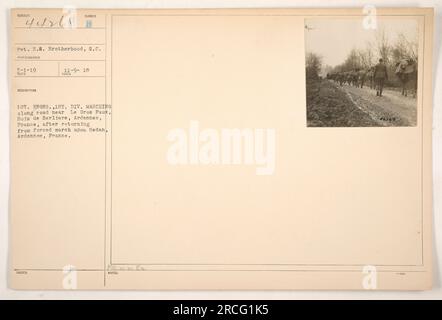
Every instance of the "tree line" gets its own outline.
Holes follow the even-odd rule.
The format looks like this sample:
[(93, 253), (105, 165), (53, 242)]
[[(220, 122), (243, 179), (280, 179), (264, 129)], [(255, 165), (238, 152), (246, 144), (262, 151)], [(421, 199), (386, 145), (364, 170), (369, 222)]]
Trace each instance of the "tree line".
[(357, 69), (368, 69), (376, 64), (379, 58), (383, 59), (387, 67), (388, 76), (389, 80), (387, 85), (394, 86), (400, 86), (399, 80), (395, 78), (396, 63), (403, 59), (411, 59), (417, 62), (418, 56), (418, 41), (417, 36), (413, 39), (406, 37), (403, 33), (399, 33), (393, 43), (383, 28), (376, 33), (374, 41), (367, 42), (364, 48), (353, 48), (348, 54), (344, 61), (340, 64), (335, 66), (323, 65), (323, 61), (322, 57), (315, 53), (309, 51), (306, 55), (306, 74), (307, 78), (316, 79), (323, 75), (330, 73), (351, 71)]

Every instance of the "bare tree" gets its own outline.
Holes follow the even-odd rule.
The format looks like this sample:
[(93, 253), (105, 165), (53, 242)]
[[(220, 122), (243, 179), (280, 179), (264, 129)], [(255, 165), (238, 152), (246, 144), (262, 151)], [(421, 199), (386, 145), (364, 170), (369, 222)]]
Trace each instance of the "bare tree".
[(374, 55), (373, 48), (374, 47), (373, 44), (371, 42), (367, 42), (364, 51), (364, 67), (366, 68), (370, 68), (374, 63), (375, 53)]
[(319, 78), (319, 74), (321, 70), (322, 66), (322, 57), (314, 53), (310, 52), (306, 54), (306, 77), (312, 79), (317, 79)]
[(385, 63), (389, 64), (390, 60), (391, 48), (387, 34), (384, 28), (380, 29), (379, 29), (375, 36), (376, 40), (376, 45), (379, 57), (383, 59)]
[(414, 39), (408, 40), (406, 36), (402, 33), (401, 33), (399, 34), (398, 35), (397, 40), (392, 50), (392, 55), (394, 60), (397, 61), (404, 58), (410, 59), (417, 60), (418, 50), (418, 43), (417, 39)]
[(349, 52), (349, 53), (342, 66), (342, 68), (344, 71), (348, 71), (353, 70), (359, 68), (362, 66), (361, 61), (360, 51), (354, 48)]

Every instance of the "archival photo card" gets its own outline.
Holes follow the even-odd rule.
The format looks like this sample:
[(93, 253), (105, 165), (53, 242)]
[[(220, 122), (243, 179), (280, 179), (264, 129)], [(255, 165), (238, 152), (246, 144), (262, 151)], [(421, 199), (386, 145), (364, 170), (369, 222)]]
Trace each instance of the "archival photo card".
[(381, 127), (416, 126), (419, 82), (419, 28), (417, 19), (408, 17), (378, 17), (371, 19), (362, 17), (326, 18), (305, 19), (307, 126), (312, 127)]

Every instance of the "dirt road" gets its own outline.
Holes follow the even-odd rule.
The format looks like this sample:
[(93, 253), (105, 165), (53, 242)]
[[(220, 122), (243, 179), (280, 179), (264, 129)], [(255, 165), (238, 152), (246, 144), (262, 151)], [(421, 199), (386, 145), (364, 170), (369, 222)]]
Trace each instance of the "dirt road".
[(348, 85), (341, 86), (333, 81), (325, 80), (307, 81), (307, 122), (309, 126), (356, 127), (381, 126), (412, 126), (416, 125), (416, 114), (417, 110), (415, 98), (402, 96), (399, 92), (385, 89), (382, 97), (376, 96), (376, 91), (367, 87), (361, 88)]
[(339, 88), (344, 91), (349, 97), (356, 107), (368, 114), (371, 118), (381, 126), (416, 126), (417, 104), (415, 98), (402, 96), (400, 92), (385, 89), (382, 97), (376, 96), (376, 91), (367, 87), (362, 88), (346, 85)]

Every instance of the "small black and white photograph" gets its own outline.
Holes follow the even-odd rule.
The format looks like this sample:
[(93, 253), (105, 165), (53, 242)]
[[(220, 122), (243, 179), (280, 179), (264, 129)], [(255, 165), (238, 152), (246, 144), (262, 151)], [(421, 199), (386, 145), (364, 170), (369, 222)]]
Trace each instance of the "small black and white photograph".
[(307, 127), (398, 127), (417, 126), (417, 117), (419, 28), (417, 19), (409, 18), (376, 17), (375, 23), (371, 25), (364, 23), (364, 17), (359, 18), (317, 18), (305, 20), (305, 47)]

